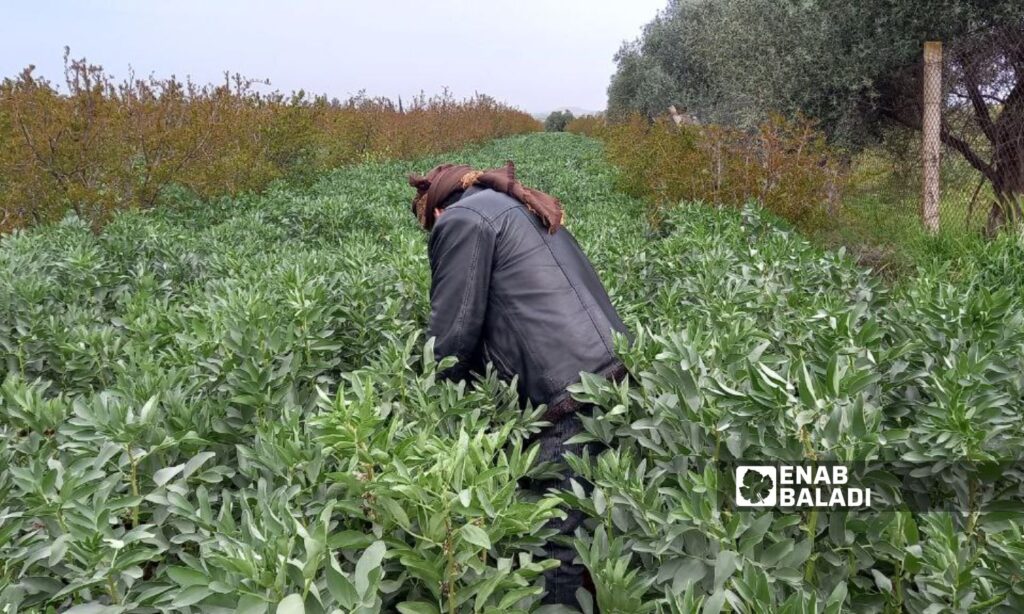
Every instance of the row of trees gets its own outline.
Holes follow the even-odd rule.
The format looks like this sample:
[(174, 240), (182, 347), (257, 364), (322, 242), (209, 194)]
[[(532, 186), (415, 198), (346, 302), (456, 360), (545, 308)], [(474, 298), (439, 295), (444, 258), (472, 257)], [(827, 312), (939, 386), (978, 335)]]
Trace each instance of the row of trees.
[(133, 77), (117, 82), (99, 66), (66, 55), (63, 89), (35, 75), (31, 66), (16, 77), (0, 81), (0, 232), (61, 218), (69, 209), (99, 226), (117, 209), (153, 207), (171, 186), (181, 186), (202, 197), (263, 188), (276, 179), (308, 180), (331, 168), (372, 157), (407, 158), (457, 149), (466, 144), (542, 128), (534, 118), (484, 95), (457, 101), (447, 91), (432, 97), (421, 95), (405, 103), (359, 95), (344, 101), (300, 93), (262, 93), (258, 81), (227, 75), (221, 84), (201, 85), (187, 80)]
[(674, 103), (702, 121), (746, 127), (755, 126), (777, 111), (791, 117), (799, 113), (819, 119), (831, 142), (853, 151), (878, 141), (890, 127), (918, 131), (921, 126), (921, 53), (924, 40), (947, 41), (944, 101), (948, 118), (966, 118), (970, 121), (945, 121), (940, 135), (945, 146), (959, 154), (989, 181), (997, 198), (990, 215), (990, 229), (1001, 225), (1010, 214), (1020, 215), (1020, 201), (1024, 192), (1024, 4), (1016, 0), (811, 0), (803, 2), (778, 2), (774, 0), (673, 0), (645, 29), (641, 38), (622, 47), (616, 55), (618, 68), (609, 87), (609, 116), (615, 119), (637, 111), (654, 117)]

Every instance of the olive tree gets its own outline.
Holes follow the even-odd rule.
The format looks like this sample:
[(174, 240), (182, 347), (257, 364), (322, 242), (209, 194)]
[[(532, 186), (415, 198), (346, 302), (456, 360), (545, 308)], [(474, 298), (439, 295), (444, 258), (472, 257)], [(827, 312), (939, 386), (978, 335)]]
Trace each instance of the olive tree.
[(544, 124), (545, 131), (550, 132), (560, 132), (564, 131), (569, 122), (574, 119), (574, 115), (568, 110), (555, 110), (546, 117)]
[(702, 120), (745, 126), (760, 122), (771, 112), (801, 113), (819, 120), (832, 141), (855, 149), (878, 139), (889, 126), (919, 131), (921, 124), (921, 53), (924, 40), (939, 40), (947, 42), (945, 117), (970, 121), (945, 121), (940, 134), (944, 144), (959, 154), (989, 181), (997, 198), (989, 218), (989, 230), (995, 230), (1012, 212), (1019, 217), (1024, 181), (1024, 3), (1010, 0), (865, 0), (853, 3), (842, 0), (811, 0), (783, 2), (772, 0), (672, 0), (646, 28), (639, 40), (624, 46), (616, 57), (618, 68), (609, 88), (609, 114), (613, 117), (634, 111), (646, 113), (663, 110), (667, 104), (681, 104)]

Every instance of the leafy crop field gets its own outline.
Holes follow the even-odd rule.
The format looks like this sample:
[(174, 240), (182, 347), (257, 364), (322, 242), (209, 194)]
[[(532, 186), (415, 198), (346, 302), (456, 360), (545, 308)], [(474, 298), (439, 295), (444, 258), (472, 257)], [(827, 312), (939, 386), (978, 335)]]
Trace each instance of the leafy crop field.
[[(3, 611), (144, 612), (521, 612), (537, 610), (541, 570), (552, 564), (536, 555), (561, 497), (592, 516), (576, 543), (595, 580), (601, 612), (1012, 612), (1024, 610), (1022, 518), (967, 506), (964, 512), (737, 512), (715, 503), (721, 479), (707, 459), (1015, 459), (1023, 443), (1024, 243), (1010, 236), (993, 243), (955, 270), (971, 272), (960, 279), (928, 271), (896, 289), (886, 288), (840, 253), (823, 252), (758, 211), (685, 206), (667, 212), (655, 234), (646, 228), (643, 203), (617, 193), (598, 142), (571, 134), (531, 134), (414, 162), (370, 163), (333, 172), (306, 190), (271, 188), (266, 194), (118, 214), (98, 235), (76, 220), (3, 237), (0, 250), (0, 602)], [(472, 387), (438, 381), (430, 343), (422, 335), (428, 313), (425, 235), (410, 216), (404, 174), (446, 160), (489, 166), (514, 158), (524, 183), (558, 195), (566, 205), (567, 225), (590, 256), (637, 341), (619, 349), (642, 386), (626, 390), (588, 376), (574, 392), (602, 406), (587, 431), (612, 446), (599, 457), (572, 461), (597, 487), (531, 501), (516, 485), (522, 477), (547, 471), (521, 442), (539, 427), (537, 410), (520, 411), (513, 390), (490, 372)]]

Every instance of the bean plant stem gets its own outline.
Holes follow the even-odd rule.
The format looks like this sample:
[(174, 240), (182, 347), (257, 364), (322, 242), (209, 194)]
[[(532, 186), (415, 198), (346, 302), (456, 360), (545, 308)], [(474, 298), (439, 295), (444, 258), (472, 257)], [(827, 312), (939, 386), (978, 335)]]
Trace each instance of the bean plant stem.
[(122, 601), (116, 586), (116, 582), (114, 578), (115, 571), (115, 567), (118, 551), (115, 549), (111, 562), (109, 571), (107, 577), (107, 584), (108, 592), (113, 603), (121, 605)]
[(816, 528), (818, 517), (818, 509), (814, 509), (809, 512), (807, 533), (811, 544), (811, 549), (812, 553), (808, 558), (805, 564), (805, 582), (809, 584), (813, 581), (814, 573), (814, 564), (815, 560), (813, 554), (813, 548), (816, 535)]
[(120, 604), (120, 599), (113, 576), (113, 569), (107, 577), (107, 585), (108, 593), (113, 603)]
[(446, 559), (445, 583), (447, 588), (447, 605), (449, 614), (456, 614), (455, 569), (455, 561), (451, 522), (446, 509), (446, 539), (445, 543)]
[[(138, 482), (137, 461), (132, 453), (130, 443), (125, 447), (130, 463), (130, 471), (131, 489), (133, 497), (138, 497), (140, 493)], [(137, 528), (139, 521), (139, 505), (137, 502), (132, 509), (132, 529)]]

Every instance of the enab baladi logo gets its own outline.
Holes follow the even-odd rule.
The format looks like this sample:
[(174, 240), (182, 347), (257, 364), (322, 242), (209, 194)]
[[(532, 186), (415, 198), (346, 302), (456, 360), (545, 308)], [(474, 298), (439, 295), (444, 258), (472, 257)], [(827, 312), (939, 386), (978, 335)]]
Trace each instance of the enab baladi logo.
[(872, 507), (872, 489), (851, 485), (849, 468), (839, 464), (778, 464), (774, 465), (760, 464), (740, 464), (735, 466), (733, 478), (735, 485), (734, 501), (736, 508), (785, 508), (860, 509)]

